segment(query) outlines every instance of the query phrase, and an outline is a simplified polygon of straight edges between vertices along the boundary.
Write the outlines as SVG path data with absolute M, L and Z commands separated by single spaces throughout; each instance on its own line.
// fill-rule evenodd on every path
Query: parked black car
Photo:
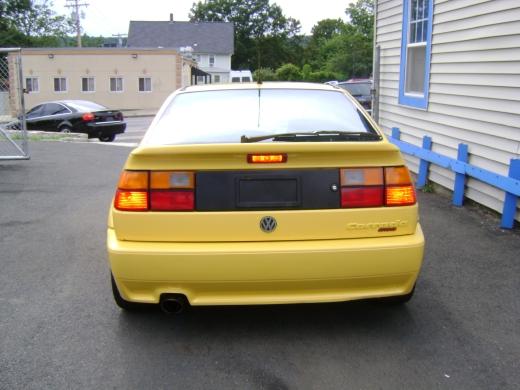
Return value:
M 372 111 L 372 96 L 371 92 L 372 86 L 372 79 L 351 79 L 347 81 L 339 82 L 335 85 L 348 91 L 370 114 Z
M 61 101 L 46 102 L 36 106 L 26 113 L 27 130 L 57 131 L 67 133 L 71 132 L 84 133 L 88 134 L 88 138 L 99 138 L 100 141 L 106 142 L 110 142 L 114 140 L 117 134 L 125 133 L 126 124 L 123 119 L 123 114 L 117 110 L 111 110 L 94 102 L 82 100 L 65 100 Z

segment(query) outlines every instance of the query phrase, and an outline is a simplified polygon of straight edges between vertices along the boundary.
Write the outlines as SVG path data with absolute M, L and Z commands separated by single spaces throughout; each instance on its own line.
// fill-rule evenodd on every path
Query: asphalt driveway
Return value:
M 499 230 L 497 219 L 473 208 L 453 209 L 448 198 L 435 194 L 420 194 L 421 216 L 427 243 L 425 262 L 414 299 L 405 307 L 387 307 L 372 303 L 216 308 L 199 308 L 178 317 L 168 317 L 157 311 L 134 314 L 123 313 L 112 303 L 105 249 L 105 228 L 107 211 L 120 170 L 130 149 L 111 145 L 42 142 L 31 144 L 33 160 L 18 162 L 0 162 L 0 389 L 118 388 L 129 389 L 159 388 L 292 389 L 421 389 L 442 388 L 465 389 L 518 388 L 520 381 L 520 233 Z

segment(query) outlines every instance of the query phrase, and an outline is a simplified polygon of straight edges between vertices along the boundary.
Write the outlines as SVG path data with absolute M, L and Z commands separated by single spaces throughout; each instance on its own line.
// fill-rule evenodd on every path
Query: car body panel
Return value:
M 142 212 L 120 211 L 111 206 L 108 221 L 107 243 L 110 267 L 121 296 L 131 302 L 158 303 L 162 293 L 184 294 L 192 305 L 299 303 L 306 302 L 326 302 L 403 295 L 412 291 L 422 263 L 424 239 L 418 220 L 418 205 L 351 209 L 346 208 L 281 210 Z M 171 170 L 194 171 L 196 192 L 197 172 L 263 172 L 267 175 L 303 169 L 328 169 L 404 166 L 404 161 L 397 147 L 389 142 L 371 118 L 349 94 L 336 87 L 317 84 L 283 83 L 265 85 L 245 84 L 188 87 L 172 94 L 159 111 L 149 130 L 159 121 L 167 106 L 177 94 L 220 89 L 263 88 L 319 89 L 342 92 L 381 136 L 381 140 L 360 142 L 278 142 L 156 145 L 146 135 L 140 146 L 130 153 L 124 169 L 135 171 Z M 250 164 L 246 156 L 254 154 L 285 153 L 288 161 L 280 164 Z M 265 215 L 277 219 L 277 228 L 268 234 L 260 229 L 260 221 Z
M 402 295 L 411 292 L 421 266 L 425 241 L 419 224 L 414 234 L 393 237 L 335 240 L 284 241 L 280 242 L 208 243 L 157 243 L 124 241 L 118 240 L 113 229 L 108 229 L 107 240 L 111 266 L 118 287 L 123 298 L 134 302 L 157 303 L 163 293 L 176 293 L 186 295 L 191 305 L 273 304 L 286 303 L 329 302 L 397 295 Z

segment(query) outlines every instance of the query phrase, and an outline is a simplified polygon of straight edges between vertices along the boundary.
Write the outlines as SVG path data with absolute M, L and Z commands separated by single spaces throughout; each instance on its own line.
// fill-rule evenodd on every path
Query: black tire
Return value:
M 59 127 L 59 132 L 64 133 L 70 133 L 72 132 L 72 128 L 70 126 L 66 125 Z
M 393 305 L 401 305 L 406 303 L 410 301 L 414 295 L 415 289 L 415 284 L 412 289 L 408 294 L 396 296 L 386 297 L 378 299 L 378 301 L 384 304 Z
M 115 134 L 111 134 L 113 135 L 101 135 L 99 136 L 99 140 L 102 142 L 111 142 L 115 140 Z
M 116 305 L 122 309 L 126 311 L 135 311 L 144 309 L 149 308 L 154 305 L 139 303 L 131 302 L 124 300 L 120 294 L 114 279 L 113 275 L 111 273 L 111 283 L 113 295 Z

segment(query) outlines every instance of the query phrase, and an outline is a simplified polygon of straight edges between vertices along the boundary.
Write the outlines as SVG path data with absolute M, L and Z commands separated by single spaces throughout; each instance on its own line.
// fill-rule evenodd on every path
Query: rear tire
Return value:
M 113 295 L 116 305 L 122 309 L 126 311 L 134 311 L 141 310 L 150 307 L 154 305 L 149 304 L 130 302 L 125 300 L 120 294 L 114 279 L 113 275 L 111 273 L 111 283 Z
M 61 126 L 59 129 L 60 132 L 63 133 L 70 133 L 72 132 L 72 128 L 66 125 L 65 126 Z
M 105 135 L 99 136 L 99 140 L 102 142 L 111 142 L 115 140 L 115 135 L 113 134 L 111 135 Z
M 411 291 L 407 294 L 403 295 L 386 297 L 378 299 L 378 301 L 384 304 L 393 305 L 401 305 L 406 303 L 410 301 L 412 298 L 414 294 L 415 290 L 415 283 Z

